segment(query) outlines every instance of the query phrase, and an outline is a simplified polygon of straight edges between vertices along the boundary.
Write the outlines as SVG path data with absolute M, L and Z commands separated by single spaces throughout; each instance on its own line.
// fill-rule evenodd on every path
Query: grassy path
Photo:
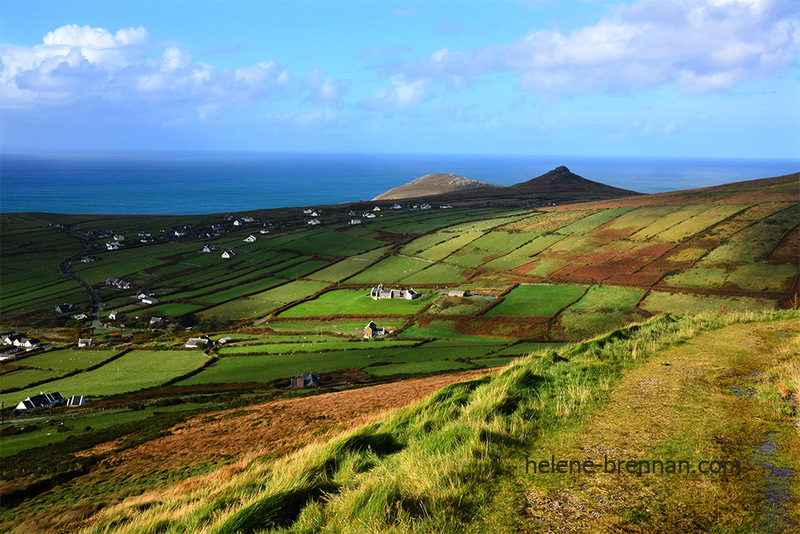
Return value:
M 798 325 L 792 321 L 740 324 L 701 334 L 684 344 L 669 349 L 649 359 L 646 364 L 627 373 L 611 392 L 608 404 L 579 427 L 540 438 L 530 459 L 591 460 L 604 466 L 607 459 L 617 463 L 614 475 L 610 465 L 593 474 L 523 473 L 517 479 L 520 516 L 516 521 L 518 530 L 528 532 L 795 532 L 800 524 L 800 429 L 792 423 L 793 404 L 786 396 L 786 383 L 800 380 Z M 658 472 L 647 474 L 643 464 L 629 474 L 627 460 L 686 460 L 693 474 L 659 474 L 660 464 L 648 464 Z M 700 461 L 739 462 L 739 475 L 732 464 L 727 465 L 728 474 L 702 474 L 699 469 L 709 470 L 710 464 L 698 465 Z M 619 459 L 625 461 L 622 475 L 619 471 Z

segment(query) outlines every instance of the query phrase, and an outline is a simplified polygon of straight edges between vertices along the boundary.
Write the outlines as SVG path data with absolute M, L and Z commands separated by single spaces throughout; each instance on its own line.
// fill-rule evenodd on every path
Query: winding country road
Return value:
M 59 267 L 62 273 L 67 277 L 73 280 L 82 286 L 88 293 L 92 301 L 92 314 L 93 320 L 90 328 L 97 328 L 101 327 L 100 319 L 100 312 L 102 304 L 101 298 L 95 289 L 88 283 L 71 272 L 70 268 L 73 261 L 90 251 L 92 247 L 91 241 L 87 238 L 79 234 L 68 231 L 68 229 L 62 226 L 61 231 L 84 242 L 85 246 L 84 251 L 75 254 L 61 263 Z

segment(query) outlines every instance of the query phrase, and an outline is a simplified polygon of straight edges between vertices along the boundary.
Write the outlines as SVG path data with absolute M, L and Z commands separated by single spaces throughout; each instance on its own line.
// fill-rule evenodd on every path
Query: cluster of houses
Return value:
M 0 334 L 0 343 L 4 346 L 11 346 L 28 351 L 41 347 L 41 342 L 37 339 L 33 338 L 29 338 L 24 334 L 12 332 L 8 332 Z
M 124 290 L 133 289 L 133 283 L 127 280 L 116 278 L 111 277 L 106 280 L 106 285 Z
M 321 215 L 318 211 L 312 208 L 306 208 L 301 212 L 306 219 L 306 224 L 314 226 L 321 224 L 320 220 L 317 218 Z
M 77 407 L 86 404 L 86 399 L 82 396 L 78 396 L 74 395 L 66 400 L 60 392 L 50 393 L 40 392 L 40 394 L 32 397 L 28 397 L 16 406 L 16 410 L 20 412 L 29 412 L 41 409 L 51 408 L 62 405 L 69 407 Z
M 376 287 L 373 287 L 370 292 L 369 297 L 374 300 L 385 299 L 396 299 L 394 298 L 412 300 L 420 297 L 421 295 L 416 292 L 412 289 L 386 289 L 384 284 L 380 284 Z

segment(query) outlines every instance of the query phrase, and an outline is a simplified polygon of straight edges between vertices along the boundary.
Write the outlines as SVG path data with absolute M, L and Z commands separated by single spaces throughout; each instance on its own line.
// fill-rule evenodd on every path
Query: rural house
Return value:
M 460 290 L 449 290 L 448 292 L 448 296 L 455 297 L 463 297 L 467 296 L 466 291 Z
M 209 246 L 210 245 L 205 245 L 202 250 L 203 253 L 210 253 L 214 251 L 214 248 Z
M 370 323 L 364 327 L 364 339 L 370 339 L 376 337 L 384 336 L 386 331 L 384 327 L 378 327 L 374 321 L 370 321 Z
M 317 219 L 312 219 L 307 221 L 307 224 L 312 225 L 319 225 L 320 223 L 321 222 Z
M 72 304 L 63 304 L 56 307 L 55 311 L 60 314 L 72 312 L 78 308 Z
M 78 347 L 80 348 L 91 347 L 93 343 L 93 339 L 89 338 L 87 339 L 79 339 L 78 342 Z
M 231 258 L 235 256 L 235 253 L 232 251 L 226 251 L 222 253 L 221 257 L 227 259 Z
M 48 393 L 40 392 L 40 394 L 33 397 L 28 397 L 16 406 L 16 410 L 21 411 L 32 411 L 45 408 L 50 408 L 64 403 L 64 399 L 61 393 L 57 392 L 52 394 Z
M 257 241 L 257 238 L 253 235 L 251 234 L 243 240 L 245 242 L 252 243 Z
M 188 338 L 186 342 L 185 348 L 197 349 L 200 345 L 206 346 L 210 343 L 210 339 L 206 336 L 196 338 L 192 337 Z
M 300 387 L 319 386 L 320 376 L 317 372 L 305 372 L 298 378 L 292 378 L 290 382 L 291 387 Z
M 412 289 L 403 289 L 399 290 L 395 289 L 389 289 L 388 291 L 382 283 L 376 287 L 373 287 L 369 295 L 373 300 L 399 298 L 401 299 L 412 300 L 421 296 Z
M 359 225 L 362 223 L 361 219 L 352 218 L 349 224 L 352 225 Z

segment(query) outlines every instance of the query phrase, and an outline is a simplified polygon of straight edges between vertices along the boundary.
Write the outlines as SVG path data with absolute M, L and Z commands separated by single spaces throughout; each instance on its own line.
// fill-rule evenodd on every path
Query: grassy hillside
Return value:
M 798 522 L 797 508 L 787 505 L 800 491 L 797 477 L 774 478 L 767 465 L 796 470 L 800 467 L 800 426 L 789 396 L 800 390 L 798 313 L 774 313 L 654 319 L 557 352 L 551 351 L 521 359 L 496 375 L 448 386 L 417 405 L 391 413 L 380 420 L 300 450 L 281 459 L 257 458 L 122 502 L 99 512 L 83 532 L 363 532 L 496 532 L 551 529 L 568 520 L 579 531 L 671 532 L 718 531 L 743 532 L 765 529 L 785 533 Z M 623 461 L 625 473 L 565 474 L 530 472 L 531 458 L 539 465 L 552 457 L 561 460 Z M 687 461 L 693 470 L 690 474 L 629 474 L 627 460 Z M 740 472 L 703 474 L 701 461 L 739 462 Z

